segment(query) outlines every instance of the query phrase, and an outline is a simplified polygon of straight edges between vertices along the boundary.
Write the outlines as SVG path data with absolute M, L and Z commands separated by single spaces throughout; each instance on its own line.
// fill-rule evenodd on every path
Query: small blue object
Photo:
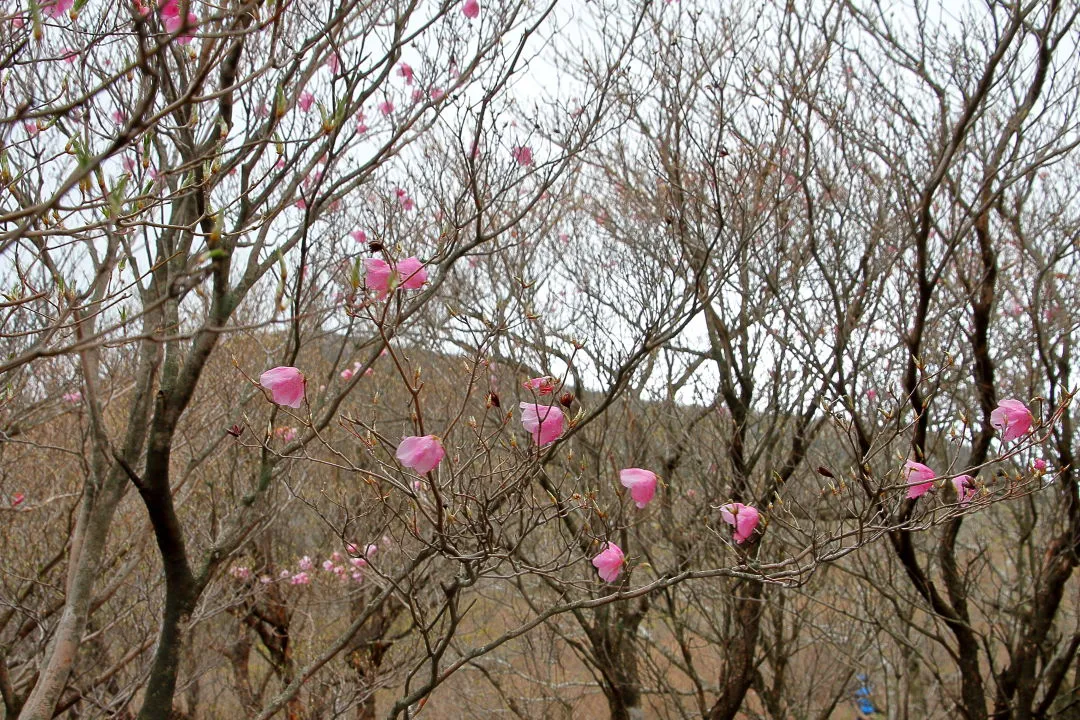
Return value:
M 876 712 L 875 706 L 868 698 L 862 697 L 857 700 L 859 712 L 866 715 L 872 714 Z

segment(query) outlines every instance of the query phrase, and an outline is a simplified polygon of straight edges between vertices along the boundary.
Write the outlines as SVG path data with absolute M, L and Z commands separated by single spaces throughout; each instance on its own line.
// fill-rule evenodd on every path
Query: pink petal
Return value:
M 402 465 L 421 474 L 426 474 L 438 466 L 445 455 L 445 451 L 438 438 L 433 435 L 405 437 L 399 445 L 395 456 Z
M 600 551 L 592 560 L 592 564 L 597 568 L 599 576 L 606 582 L 613 582 L 617 579 L 621 572 L 625 559 L 624 553 L 619 546 L 613 543 L 605 542 Z
M 285 366 L 283 367 L 276 367 L 265 372 L 260 376 L 260 385 L 270 391 L 274 403 L 294 408 L 300 408 L 304 400 L 305 381 L 304 376 L 297 368 Z
M 628 468 L 620 471 L 620 483 L 630 490 L 631 497 L 639 509 L 644 509 L 654 496 L 658 479 L 656 474 L 648 470 L 637 468 Z

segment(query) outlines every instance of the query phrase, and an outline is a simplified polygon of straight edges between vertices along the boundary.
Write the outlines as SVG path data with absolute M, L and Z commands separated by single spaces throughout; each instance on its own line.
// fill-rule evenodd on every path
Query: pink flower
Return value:
M 439 87 L 433 87 L 430 91 L 429 96 L 431 100 L 436 102 L 442 99 L 445 95 L 445 91 Z
M 403 289 L 420 289 L 428 280 L 428 276 L 422 262 L 415 257 L 408 257 L 393 266 L 380 258 L 368 258 L 364 260 L 365 270 L 365 287 L 371 290 L 375 290 L 377 299 L 384 299 L 393 290 L 399 287 Z
M 384 260 L 377 258 L 364 258 L 364 265 L 365 269 L 364 282 L 366 289 L 375 291 L 378 299 L 382 299 L 386 297 L 390 290 L 390 282 L 392 270 L 389 264 Z
M 76 392 L 67 393 L 62 396 L 62 399 L 66 402 L 70 404 L 79 404 L 82 400 L 82 395 L 81 391 L 74 391 Z
M 525 430 L 533 435 L 534 442 L 540 446 L 546 445 L 554 441 L 562 434 L 564 427 L 564 417 L 560 408 L 553 406 L 546 406 L 533 403 L 520 402 L 522 424 Z
M 1021 402 L 1015 399 L 1007 399 L 999 402 L 998 406 L 991 414 L 991 425 L 1002 432 L 1002 442 L 1006 443 L 1022 436 L 1028 432 L 1033 422 L 1033 417 L 1029 409 Z
M 648 470 L 637 468 L 628 468 L 620 471 L 620 483 L 630 490 L 631 497 L 639 509 L 644 509 L 654 496 L 658 479 L 656 474 Z
M 335 566 L 333 560 L 327 559 L 321 564 L 323 571 L 330 572 L 334 570 Z
M 535 392 L 542 396 L 547 395 L 551 395 L 554 391 L 556 381 L 549 376 L 543 376 L 541 377 L 533 378 L 523 383 L 524 388 Z
M 735 528 L 734 537 L 736 543 L 741 544 L 751 536 L 759 523 L 760 517 L 758 510 L 752 506 L 745 505 L 741 503 L 733 502 L 720 507 L 722 520 Z
M 624 552 L 615 543 L 605 542 L 602 547 L 600 553 L 595 556 L 592 560 L 592 564 L 596 567 L 600 578 L 606 582 L 614 582 L 621 573 L 625 560 Z
M 1045 459 L 1041 458 L 1038 458 L 1034 461 L 1033 466 L 1034 470 L 1038 472 L 1044 472 L 1047 468 L 1047 463 Z
M 404 289 L 420 289 L 428 280 L 428 276 L 423 264 L 418 258 L 411 256 L 400 261 L 396 266 L 395 270 L 401 281 L 401 287 Z
M 526 146 L 517 146 L 512 149 L 512 156 L 519 166 L 528 166 L 533 164 L 532 150 Z
M 300 572 L 294 575 L 293 575 L 290 581 L 290 584 L 295 585 L 308 585 L 310 582 L 310 577 L 307 572 Z
M 385 116 L 389 116 L 394 110 L 394 105 L 390 100 L 385 100 L 378 105 L 379 111 Z
M 935 476 L 935 472 L 926 465 L 910 460 L 905 463 L 903 471 L 903 476 L 908 487 L 907 498 L 912 499 L 920 497 L 932 488 Z
M 466 0 L 462 6 L 462 12 L 465 17 L 469 19 L 474 19 L 479 15 L 480 7 L 478 0 Z
M 340 57 L 336 52 L 333 53 L 327 58 L 326 65 L 330 72 L 335 74 L 339 71 L 340 67 Z
M 42 8 L 46 14 L 54 18 L 61 18 L 74 6 L 74 0 L 55 0 L 55 2 L 46 5 Z
M 22 504 L 25 500 L 25 495 L 20 492 L 15 492 L 11 497 L 10 504 L 12 508 L 15 508 Z
M 438 437 L 434 435 L 428 435 L 423 437 L 413 436 L 404 438 L 398 446 L 395 456 L 402 465 L 415 471 L 420 474 L 426 474 L 438 466 L 445 455 L 445 451 Z
M 314 564 L 310 557 L 305 555 L 300 560 L 298 564 L 299 569 L 306 572 L 313 570 Z
M 241 581 L 249 579 L 251 576 L 251 570 L 245 566 L 234 566 L 229 570 L 230 575 L 236 579 Z
M 977 488 L 973 477 L 965 474 L 951 479 L 957 494 L 961 507 L 968 505 L 971 499 L 977 493 Z
M 362 230 L 355 230 L 350 233 L 351 237 L 358 243 L 366 243 L 367 239 L 366 233 Z
M 303 402 L 305 390 L 305 379 L 301 371 L 294 367 L 283 366 L 273 368 L 263 373 L 260 377 L 260 385 L 271 392 L 272 401 L 276 404 L 296 408 L 300 408 Z
M 314 96 L 311 92 L 305 91 L 299 96 L 298 104 L 302 111 L 309 112 L 315 100 Z
M 186 19 L 181 18 L 179 0 L 168 0 L 159 8 L 159 13 L 167 33 L 174 34 L 186 25 L 188 31 L 177 37 L 177 43 L 182 44 L 189 44 L 193 37 L 192 32 L 198 24 L 198 17 L 192 12 L 188 12 Z
M 288 443 L 293 441 L 297 436 L 298 432 L 295 427 L 278 427 L 274 432 L 283 442 Z
M 355 372 L 351 369 L 347 368 L 340 372 L 340 377 L 344 380 L 350 380 L 353 376 Z
M 414 81 L 414 72 L 409 64 L 403 62 L 399 64 L 398 71 L 399 76 L 404 77 L 406 85 L 412 85 Z

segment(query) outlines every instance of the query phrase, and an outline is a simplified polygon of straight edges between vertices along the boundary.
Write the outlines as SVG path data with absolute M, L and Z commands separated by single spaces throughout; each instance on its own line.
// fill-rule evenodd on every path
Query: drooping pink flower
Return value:
M 905 464 L 903 471 L 903 476 L 908 486 L 907 498 L 914 499 L 920 497 L 933 487 L 933 481 L 936 475 L 932 469 L 925 465 L 909 459 Z
M 351 237 L 358 243 L 366 243 L 367 239 L 366 233 L 362 230 L 355 230 L 350 233 Z
M 404 289 L 420 289 L 428 280 L 428 276 L 425 268 L 422 262 L 416 257 L 410 256 L 398 262 L 395 268 L 396 273 L 400 280 L 400 286 Z
M 302 111 L 309 112 L 315 100 L 314 95 L 308 91 L 303 91 L 299 97 L 298 104 Z
M 1002 432 L 1002 442 L 1006 443 L 1022 436 L 1028 432 L 1033 422 L 1033 416 L 1029 409 L 1021 402 L 1015 399 L 1007 399 L 999 402 L 998 406 L 991 414 L 991 425 Z
M 528 166 L 533 164 L 533 157 L 531 148 L 524 146 L 517 146 L 512 149 L 512 156 L 516 163 L 521 166 Z
M 275 404 L 296 408 L 300 408 L 303 402 L 305 389 L 305 379 L 301 371 L 294 367 L 283 366 L 273 368 L 263 373 L 260 377 L 260 385 L 270 391 L 272 400 Z
M 536 393 L 542 396 L 553 394 L 556 381 L 551 376 L 541 376 L 529 380 L 523 383 L 523 387 Z
M 159 9 L 159 14 L 163 22 L 166 32 L 170 34 L 177 33 L 186 23 L 187 31 L 176 38 L 177 43 L 184 45 L 188 44 L 192 41 L 194 29 L 198 26 L 198 19 L 195 13 L 189 11 L 185 19 L 181 18 L 179 0 L 167 0 Z
M 385 116 L 389 116 L 395 110 L 394 105 L 391 101 L 387 99 L 380 103 L 378 106 L 379 111 Z
M 614 582 L 621 573 L 625 560 L 625 556 L 621 548 L 614 543 L 604 542 L 600 552 L 592 559 L 592 563 L 597 570 L 600 578 L 606 582 Z
M 564 427 L 564 416 L 560 407 L 540 405 L 534 403 L 520 402 L 522 424 L 525 430 L 532 434 L 534 442 L 540 446 L 546 445 L 556 440 L 562 434 Z
M 977 487 L 972 476 L 964 474 L 951 479 L 957 494 L 961 507 L 968 505 L 971 499 L 977 493 Z
M 723 521 L 734 527 L 734 538 L 737 544 L 741 544 L 751 536 L 758 525 L 760 520 L 759 510 L 751 506 L 735 502 L 721 506 L 720 510 Z
M 644 509 L 654 496 L 658 479 L 656 474 L 648 470 L 637 468 L 628 468 L 620 471 L 620 483 L 630 490 L 631 497 L 639 509 Z
M 56 1 L 46 5 L 42 8 L 48 16 L 59 19 L 63 17 L 74 5 L 74 0 L 54 0 Z
M 426 474 L 437 467 L 445 455 L 445 451 L 438 437 L 434 435 L 416 436 L 405 437 L 398 446 L 395 456 L 402 465 L 415 471 L 420 474 Z
M 411 66 L 404 62 L 400 62 L 398 69 L 398 74 L 405 79 L 406 85 L 412 85 L 414 81 L 414 72 Z
M 329 55 L 326 62 L 326 66 L 332 74 L 337 74 L 340 68 L 340 57 L 338 53 L 334 52 Z
M 364 264 L 365 270 L 364 281 L 365 287 L 370 290 L 374 290 L 378 299 L 383 299 L 389 294 L 392 271 L 390 265 L 386 261 L 379 258 L 364 258 Z
M 466 0 L 462 6 L 462 12 L 465 17 L 469 19 L 474 19 L 479 16 L 480 8 L 478 0 Z

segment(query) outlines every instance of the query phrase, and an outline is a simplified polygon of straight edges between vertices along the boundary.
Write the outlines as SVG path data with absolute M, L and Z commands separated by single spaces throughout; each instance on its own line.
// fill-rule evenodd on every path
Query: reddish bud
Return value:
M 570 408 L 574 401 L 575 397 L 573 393 L 567 392 L 559 396 L 559 403 L 566 408 Z
M 498 396 L 495 392 L 489 392 L 486 397 L 486 408 L 497 407 L 495 408 L 501 407 L 500 400 Z

